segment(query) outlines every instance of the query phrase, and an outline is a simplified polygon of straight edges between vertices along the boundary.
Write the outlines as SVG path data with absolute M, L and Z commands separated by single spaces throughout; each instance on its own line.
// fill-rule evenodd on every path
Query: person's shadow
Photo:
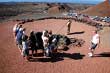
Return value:
M 110 57 L 110 52 L 102 52 L 104 53 L 96 54 L 95 55 L 94 57 Z
M 84 34 L 86 32 L 84 31 L 80 31 L 82 32 L 76 32 L 70 33 L 67 35 L 79 34 Z
M 79 53 L 72 53 L 74 54 L 66 53 L 54 53 L 53 55 L 52 53 L 50 57 L 44 57 L 46 58 L 42 57 L 38 58 L 40 57 L 36 57 L 30 60 L 30 62 L 54 62 L 52 63 L 64 60 L 66 58 L 77 60 L 80 60 L 84 58 L 82 57 L 86 56 Z

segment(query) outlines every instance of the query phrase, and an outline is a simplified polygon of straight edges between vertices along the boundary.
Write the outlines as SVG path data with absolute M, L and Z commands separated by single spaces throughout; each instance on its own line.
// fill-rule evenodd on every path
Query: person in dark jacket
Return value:
M 37 49 L 36 44 L 36 40 L 34 31 L 31 31 L 29 38 L 29 44 L 32 51 L 32 57 L 34 54 L 34 50 L 36 55 L 37 53 Z

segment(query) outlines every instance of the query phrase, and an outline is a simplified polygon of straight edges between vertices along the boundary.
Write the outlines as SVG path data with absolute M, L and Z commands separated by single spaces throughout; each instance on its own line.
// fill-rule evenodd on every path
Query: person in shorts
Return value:
M 97 46 L 99 46 L 100 41 L 100 37 L 98 33 L 96 32 L 98 31 L 93 31 L 93 36 L 91 42 L 91 47 L 88 49 L 90 49 L 90 53 L 88 53 L 90 57 L 93 57 L 94 55 L 94 50 L 95 50 Z

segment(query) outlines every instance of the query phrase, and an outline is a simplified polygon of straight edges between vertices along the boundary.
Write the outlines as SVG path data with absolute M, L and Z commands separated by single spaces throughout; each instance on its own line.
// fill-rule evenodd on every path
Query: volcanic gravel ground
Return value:
M 91 37 L 92 35 L 92 31 L 96 29 L 95 28 L 91 26 L 89 26 L 83 23 L 74 22 L 74 21 L 72 22 L 71 31 L 71 35 L 67 35 L 69 38 L 73 38 L 82 39 L 86 42 L 81 46 L 83 47 L 67 46 L 70 48 L 66 51 L 62 51 L 58 53 L 58 57 L 54 59 L 39 57 L 35 57 L 33 61 L 28 62 L 24 60 L 20 53 L 18 48 L 15 43 L 12 30 L 13 27 L 16 22 L 9 21 L 9 22 L 0 23 L 0 61 L 0 73 L 110 73 L 110 44 L 109 46 L 110 40 L 110 32 L 110 28 L 106 28 L 106 29 L 100 31 L 99 33 L 101 37 L 101 42 L 100 47 L 97 47 L 95 52 L 96 56 L 92 58 L 88 57 L 88 55 Z M 29 36 L 30 31 L 33 30 L 37 32 L 38 31 L 43 31 L 44 29 L 51 30 L 52 30 L 54 34 L 59 34 L 66 35 L 66 27 L 67 20 L 62 20 L 50 19 L 46 19 L 48 20 L 43 20 L 31 22 L 23 24 L 23 28 L 24 26 L 26 28 L 26 32 Z

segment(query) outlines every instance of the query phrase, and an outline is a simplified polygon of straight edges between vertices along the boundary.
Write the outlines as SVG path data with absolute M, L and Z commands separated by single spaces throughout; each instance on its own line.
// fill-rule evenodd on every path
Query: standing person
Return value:
M 34 54 L 34 50 L 36 55 L 37 53 L 37 49 L 36 44 L 36 40 L 34 31 L 31 31 L 29 38 L 29 44 L 32 51 L 32 57 Z
M 20 25 L 16 24 L 13 28 L 13 32 L 14 32 L 15 39 L 17 39 L 17 37 L 16 37 L 18 32 L 22 30 L 22 28 L 23 30 L 22 25 Z
M 94 51 L 97 46 L 99 46 L 100 42 L 100 37 L 98 33 L 96 32 L 98 31 L 93 31 L 93 36 L 91 42 L 91 47 L 88 49 L 90 49 L 90 53 L 88 53 L 90 57 L 93 57 L 94 55 Z
M 66 25 L 67 25 L 67 35 L 70 34 L 70 31 L 72 20 L 69 20 Z
M 29 60 L 29 55 L 28 42 L 27 43 L 28 36 L 25 34 L 23 34 L 22 39 L 22 54 L 24 58 L 24 59 Z
M 15 43 L 17 44 L 16 37 L 17 34 L 19 30 L 19 25 L 17 24 L 15 24 L 13 28 L 13 34 Z
M 22 38 L 24 31 L 22 27 L 20 27 L 17 33 L 16 38 L 17 44 L 20 51 L 21 53 L 22 51 Z
M 48 31 L 46 30 L 44 30 L 42 36 L 43 43 L 44 49 L 44 56 L 48 56 L 49 54 L 49 49 L 48 48 L 49 44 L 49 40 Z

